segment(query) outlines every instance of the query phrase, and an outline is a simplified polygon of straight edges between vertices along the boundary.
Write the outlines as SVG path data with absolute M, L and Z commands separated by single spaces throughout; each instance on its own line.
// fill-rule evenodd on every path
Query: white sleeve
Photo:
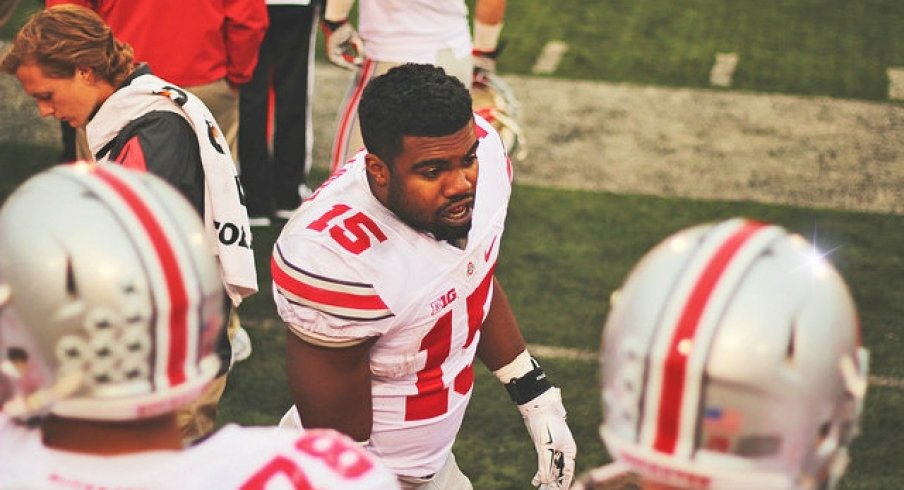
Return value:
M 303 241 L 295 234 L 292 241 L 279 239 L 274 247 L 271 265 L 274 299 L 280 316 L 295 334 L 314 343 L 339 347 L 353 345 L 368 338 L 382 335 L 390 326 L 394 316 L 373 285 L 366 280 L 359 264 L 348 261 L 347 256 L 337 253 L 329 247 L 315 241 Z

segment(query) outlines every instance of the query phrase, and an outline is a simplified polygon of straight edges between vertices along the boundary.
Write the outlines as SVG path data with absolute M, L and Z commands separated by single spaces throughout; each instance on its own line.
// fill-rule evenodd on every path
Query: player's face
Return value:
M 36 100 L 40 115 L 44 117 L 52 116 L 58 120 L 66 122 L 73 127 L 85 126 L 95 107 L 101 102 L 97 88 L 93 81 L 94 76 L 78 68 L 72 78 L 52 78 L 45 75 L 40 65 L 33 63 L 26 63 L 21 65 L 16 72 L 16 76 L 25 91 Z
M 405 222 L 414 228 L 430 232 L 439 240 L 453 240 L 466 237 L 471 226 L 479 167 L 476 155 L 478 142 L 471 119 L 465 127 L 449 135 L 437 137 L 403 136 L 403 150 L 390 165 L 387 200 L 387 207 Z

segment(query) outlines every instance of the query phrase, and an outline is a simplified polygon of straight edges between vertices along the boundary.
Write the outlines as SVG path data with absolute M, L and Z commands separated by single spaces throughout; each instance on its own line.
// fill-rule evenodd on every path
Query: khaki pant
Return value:
M 183 440 L 187 445 L 213 431 L 215 426 L 218 403 L 225 389 L 228 372 L 211 381 L 209 385 L 204 389 L 199 397 L 189 404 L 181 408 L 177 413 L 177 422 L 182 432 Z M 231 308 L 228 322 L 226 327 L 228 336 L 231 341 L 240 325 L 239 318 L 236 312 L 235 308 Z
M 419 478 L 399 476 L 400 487 L 404 490 L 473 490 L 471 482 L 461 471 L 457 465 L 454 455 L 451 452 L 446 462 L 439 472 L 431 478 Z
M 239 97 L 237 89 L 233 89 L 224 78 L 207 84 L 183 87 L 199 98 L 213 115 L 222 132 L 228 144 L 234 161 L 237 161 L 238 154 L 237 146 L 239 118 L 238 105 Z

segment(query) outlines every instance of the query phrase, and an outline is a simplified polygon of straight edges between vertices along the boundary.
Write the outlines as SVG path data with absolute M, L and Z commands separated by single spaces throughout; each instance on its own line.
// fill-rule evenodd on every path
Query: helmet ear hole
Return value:
M 71 257 L 67 257 L 66 267 L 65 272 L 65 281 L 66 291 L 69 296 L 74 298 L 78 296 L 78 290 L 76 282 L 72 259 Z
M 789 364 L 793 362 L 795 354 L 796 338 L 796 332 L 797 330 L 793 320 L 790 329 L 789 327 L 790 333 L 786 350 L 785 357 L 785 361 Z

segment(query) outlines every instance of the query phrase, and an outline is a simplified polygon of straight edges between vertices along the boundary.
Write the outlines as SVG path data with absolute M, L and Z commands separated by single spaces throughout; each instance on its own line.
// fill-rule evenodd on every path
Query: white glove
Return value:
M 566 412 L 561 399 L 560 389 L 553 387 L 529 402 L 518 406 L 538 454 L 538 470 L 531 483 L 541 489 L 569 489 L 574 476 L 575 460 L 577 449 L 573 436 L 566 422 Z
M 338 66 L 350 70 L 354 70 L 363 63 L 364 55 L 364 43 L 353 26 L 346 20 L 336 22 L 332 22 L 324 20 L 321 24 L 324 33 L 326 50 L 329 61 Z

